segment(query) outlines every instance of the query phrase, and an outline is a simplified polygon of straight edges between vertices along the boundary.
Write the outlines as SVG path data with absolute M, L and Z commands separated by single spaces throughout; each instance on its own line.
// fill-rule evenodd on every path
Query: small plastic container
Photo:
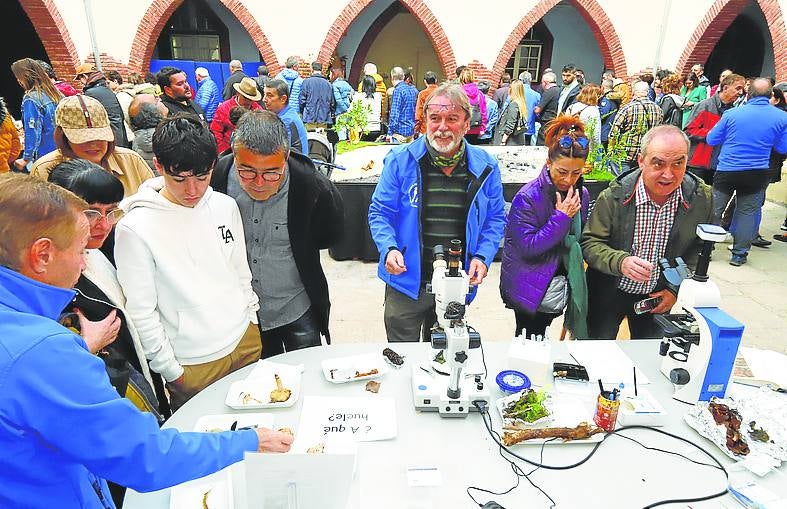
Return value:
M 531 387 L 531 381 L 525 374 L 514 370 L 503 370 L 496 377 L 496 381 L 502 392 L 509 394 L 514 394 Z

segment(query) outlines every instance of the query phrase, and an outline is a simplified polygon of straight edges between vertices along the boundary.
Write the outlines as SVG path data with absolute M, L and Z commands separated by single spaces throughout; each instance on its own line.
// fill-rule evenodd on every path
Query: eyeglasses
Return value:
M 238 175 L 241 179 L 249 181 L 256 180 L 260 174 L 265 182 L 276 182 L 280 180 L 283 175 L 283 171 L 265 171 L 259 172 L 256 170 L 251 169 L 247 169 L 237 168 Z
M 116 208 L 106 213 L 106 214 L 100 211 L 92 209 L 88 209 L 83 211 L 88 220 L 91 227 L 98 223 L 104 217 L 109 225 L 116 225 L 125 213 L 122 209 Z
M 427 112 L 432 113 L 438 113 L 442 111 L 452 111 L 460 108 L 453 104 L 428 104 L 426 108 Z
M 577 137 L 567 134 L 560 138 L 558 142 L 560 148 L 565 149 L 570 149 L 574 143 L 577 143 L 581 149 L 586 150 L 589 146 L 589 141 L 587 137 L 581 136 Z

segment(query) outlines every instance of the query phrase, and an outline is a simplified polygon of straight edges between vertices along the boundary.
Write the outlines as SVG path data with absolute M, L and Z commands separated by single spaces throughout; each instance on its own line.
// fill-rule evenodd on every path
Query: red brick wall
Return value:
M 78 53 L 62 18 L 57 8 L 51 0 L 24 0 L 20 3 L 36 30 L 41 40 L 56 74 L 60 79 L 71 80 L 79 61 Z M 81 3 L 74 8 L 82 8 Z
M 617 77 L 625 78 L 628 73 L 623 49 L 618 36 L 609 18 L 596 0 L 570 0 L 572 5 L 580 14 L 584 18 L 598 43 L 605 67 L 615 69 Z M 538 20 L 539 20 L 561 0 L 541 0 L 518 24 L 506 40 L 491 71 L 490 81 L 496 86 L 508 62 L 522 39 Z M 534 82 L 540 80 L 540 76 L 533 76 Z M 559 40 L 554 42 L 559 45 Z
M 181 5 L 184 0 L 154 0 L 146 12 L 137 30 L 133 43 L 128 66 L 131 70 L 143 73 L 148 71 L 153 52 L 158 38 L 165 24 L 176 9 Z M 281 70 L 281 66 L 267 38 L 253 16 L 239 0 L 221 0 L 225 7 L 232 12 L 247 31 L 262 55 L 263 59 L 268 67 L 271 75 L 275 75 Z
M 733 21 L 745 8 L 749 4 L 749 0 L 716 0 L 692 34 L 688 44 L 681 56 L 676 67 L 676 71 L 682 74 L 686 72 L 696 63 L 705 63 L 721 37 Z M 780 6 L 775 0 L 759 0 L 759 5 L 763 12 L 769 27 L 773 45 L 776 77 L 777 81 L 787 80 L 787 30 Z
M 434 46 L 445 76 L 453 76 L 457 64 L 451 45 L 440 23 L 423 0 L 400 0 L 415 17 L 419 22 Z M 335 52 L 339 42 L 351 24 L 364 9 L 370 4 L 373 0 L 351 0 L 330 27 L 319 52 L 318 61 L 327 62 Z

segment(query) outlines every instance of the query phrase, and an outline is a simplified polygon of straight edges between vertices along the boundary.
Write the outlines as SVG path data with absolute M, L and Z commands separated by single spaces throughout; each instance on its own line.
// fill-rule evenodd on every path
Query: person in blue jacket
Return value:
M 195 74 L 198 85 L 198 89 L 194 101 L 201 106 L 205 114 L 205 120 L 209 123 L 212 121 L 216 110 L 222 101 L 222 97 L 217 85 L 211 78 L 207 69 L 203 67 L 199 67 L 195 70 Z
M 468 304 L 474 298 L 476 286 L 482 283 L 499 247 L 505 224 L 504 202 L 500 171 L 496 159 L 484 150 L 470 145 L 463 138 L 469 128 L 470 108 L 468 99 L 461 87 L 455 84 L 443 84 L 434 91 L 424 107 L 427 134 L 411 143 L 394 148 L 385 158 L 383 171 L 372 197 L 368 217 L 371 233 L 380 253 L 378 276 L 386 283 L 384 319 L 388 341 L 418 341 L 421 336 L 428 340 L 429 330 L 436 320 L 434 308 L 434 296 L 425 291 L 425 284 L 431 279 L 434 245 L 446 246 L 453 239 L 461 239 L 464 249 L 463 266 L 468 273 L 473 290 L 468 296 Z
M 746 263 L 749 250 L 757 234 L 766 191 L 770 178 L 770 156 L 772 150 L 781 154 L 787 153 L 787 113 L 769 104 L 773 88 L 768 78 L 756 78 L 749 86 L 747 103 L 742 106 L 728 110 L 707 134 L 706 141 L 710 147 L 721 146 L 716 172 L 713 179 L 714 223 L 721 224 L 722 214 L 734 191 L 736 196 L 736 203 L 732 222 L 735 226 L 733 234 L 732 256 L 729 263 L 734 266 L 740 266 Z
M 299 72 L 300 60 L 297 56 L 289 56 L 285 62 L 285 69 L 275 76 L 275 79 L 282 80 L 287 83 L 288 90 L 287 94 L 288 100 L 288 104 L 297 112 L 299 105 L 300 92 L 303 81 L 304 81 Z
M 61 93 L 57 90 L 43 68 L 34 59 L 24 58 L 14 62 L 11 66 L 12 73 L 25 91 L 22 103 L 22 118 L 25 135 L 24 140 L 24 149 L 22 157 L 14 161 L 15 170 L 29 172 L 33 162 L 57 148 L 54 141 L 55 119 L 55 111 L 57 104 L 62 97 Z
M 58 186 L 26 175 L 7 174 L 0 178 L 0 224 L 4 230 L 0 238 L 0 452 L 0 507 L 114 509 L 106 479 L 142 492 L 157 490 L 210 474 L 242 459 L 246 451 L 287 452 L 293 439 L 290 434 L 264 429 L 211 433 L 181 433 L 174 429 L 160 430 L 154 415 L 141 413 L 128 399 L 121 398 L 108 379 L 103 362 L 89 351 L 84 338 L 57 322 L 63 309 L 76 296 L 72 289 L 85 265 L 83 252 L 90 235 L 88 219 L 83 212 L 89 207 L 86 202 Z M 113 331 L 86 330 L 82 334 L 105 334 L 111 337 Z

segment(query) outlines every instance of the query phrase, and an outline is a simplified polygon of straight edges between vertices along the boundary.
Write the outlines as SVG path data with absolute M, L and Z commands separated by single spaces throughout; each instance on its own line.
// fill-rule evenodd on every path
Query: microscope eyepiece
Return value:
M 462 242 L 458 239 L 454 239 L 450 241 L 448 253 L 448 276 L 455 277 L 459 275 L 459 271 L 462 253 Z

